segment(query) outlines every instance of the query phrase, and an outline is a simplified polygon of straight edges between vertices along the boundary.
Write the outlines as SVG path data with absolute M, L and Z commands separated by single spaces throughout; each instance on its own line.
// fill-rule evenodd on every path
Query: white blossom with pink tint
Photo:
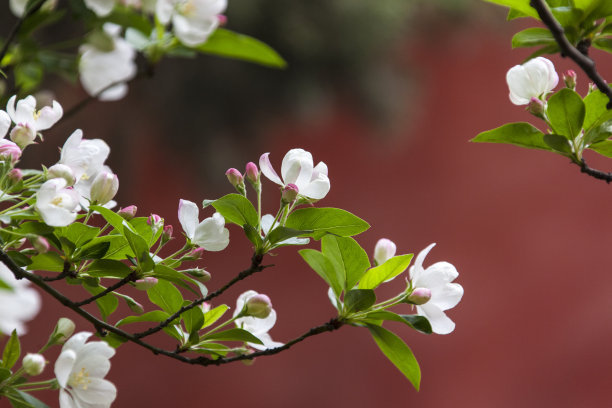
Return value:
M 261 172 L 270 180 L 275 183 L 284 187 L 291 183 L 297 186 L 300 195 L 311 199 L 319 200 L 325 197 L 330 189 L 330 182 L 328 176 L 328 170 L 325 162 L 320 162 L 314 167 L 311 153 L 299 148 L 290 150 L 284 157 L 282 162 L 281 169 L 282 180 L 273 168 L 269 159 L 269 153 L 265 153 L 261 156 L 259 161 Z
M 181 199 L 179 203 L 178 213 L 178 217 L 186 236 L 190 239 L 192 243 L 208 251 L 220 251 L 226 248 L 229 243 L 229 231 L 225 226 L 225 219 L 221 214 L 216 213 L 199 223 L 199 209 L 196 204 L 190 201 Z
M 558 75 L 552 62 L 544 57 L 536 57 L 521 65 L 517 65 L 513 67 L 507 72 L 506 79 L 510 91 L 509 96 L 512 103 L 516 105 L 526 105 L 530 103 L 531 98 L 543 98 L 557 86 L 559 79 Z
M 374 253 L 374 258 L 376 265 L 381 265 L 391 258 L 395 256 L 396 250 L 396 244 L 392 241 L 386 238 L 383 238 L 378 240 L 375 246 Z
M 11 335 L 12 330 L 16 330 L 18 335 L 22 335 L 26 333 L 24 322 L 30 320 L 39 312 L 41 302 L 40 297 L 37 291 L 29 287 L 30 283 L 25 279 L 17 280 L 14 275 L 4 263 L 0 262 L 0 279 L 6 287 L 0 287 L 0 333 Z
M 13 95 L 8 101 L 7 106 L 7 112 L 12 121 L 15 123 L 16 127 L 25 127 L 35 134 L 41 131 L 46 130 L 53 126 L 56 122 L 60 120 L 63 114 L 63 110 L 61 106 L 57 101 L 53 101 L 51 106 L 46 106 L 38 110 L 36 108 L 36 100 L 34 96 L 29 96 L 16 102 L 17 95 Z
M 0 138 L 4 138 L 6 135 L 11 125 L 12 121 L 10 117 L 6 111 L 0 110 Z
M 462 298 L 464 291 L 462 286 L 456 283 L 450 283 L 458 277 L 458 273 L 455 267 L 451 264 L 447 262 L 438 262 L 424 269 L 423 264 L 426 256 L 435 245 L 435 243 L 433 243 L 420 252 L 416 258 L 415 263 L 410 269 L 411 284 L 417 297 L 415 304 L 424 301 L 421 305 L 416 305 L 417 313 L 427 318 L 431 325 L 434 333 L 441 334 L 447 334 L 452 332 L 455 327 L 455 323 L 443 312 L 456 306 Z M 417 291 L 422 288 L 428 291 Z M 424 299 L 429 296 L 429 300 Z
M 220 22 L 219 15 L 224 12 L 227 6 L 227 0 L 158 0 L 156 6 L 156 15 L 159 21 L 165 25 L 172 22 L 173 31 L 177 38 L 185 45 L 191 47 L 204 43 L 219 25 Z
M 46 224 L 58 227 L 70 225 L 75 220 L 80 209 L 79 201 L 81 197 L 73 188 L 66 188 L 66 180 L 62 178 L 54 178 L 43 183 L 36 195 L 36 201 L 35 208 L 41 216 Z
M 268 333 L 276 323 L 277 315 L 275 310 L 272 307 L 269 313 L 265 318 L 259 318 L 251 316 L 246 316 L 236 319 L 235 322 L 236 326 L 248 331 L 261 340 L 263 344 L 247 343 L 252 347 L 259 350 L 262 350 L 279 347 L 283 345 L 283 343 L 273 341 L 271 337 Z M 243 293 L 238 297 L 235 311 L 233 315 L 234 317 L 241 313 L 251 297 L 260 295 L 255 291 L 250 290 Z
M 90 200 L 100 205 L 104 205 L 113 199 L 117 192 L 119 187 L 119 183 L 117 175 L 111 172 L 103 170 L 97 174 L 92 183 L 90 191 Z

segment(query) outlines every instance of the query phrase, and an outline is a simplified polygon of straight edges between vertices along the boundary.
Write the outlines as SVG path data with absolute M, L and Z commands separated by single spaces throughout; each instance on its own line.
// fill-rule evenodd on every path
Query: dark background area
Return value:
M 437 9 L 417 3 L 399 19 L 358 19 L 341 10 L 332 17 L 324 2 L 269 2 L 258 10 L 260 29 L 253 28 L 232 10 L 247 6 L 244 0 L 230 3 L 228 28 L 261 38 L 282 52 L 290 64 L 286 71 L 274 71 L 243 63 L 206 57 L 161 63 L 153 79 L 132 84 L 128 98 L 116 103 L 96 103 L 48 132 L 45 143 L 28 149 L 30 163 L 54 164 L 58 157 L 55 150 L 76 127 L 84 128 L 86 138 L 104 138 L 112 148 L 109 164 L 120 176 L 120 205 L 137 204 L 141 216 L 155 211 L 180 230 L 176 214 L 179 197 L 197 202 L 232 192 L 223 172 L 230 167 L 241 169 L 267 151 L 277 170 L 286 151 L 299 146 L 328 164 L 332 190 L 320 205 L 344 208 L 371 222 L 372 228 L 357 238 L 370 254 L 381 236 L 396 241 L 399 253 L 416 253 L 432 242 L 437 242 L 425 265 L 444 260 L 456 265 L 465 294 L 461 303 L 447 314 L 458 324 L 453 334 L 426 336 L 402 327 L 393 327 L 411 347 L 422 367 L 422 390 L 417 393 L 379 351 L 364 329 L 351 327 L 314 337 L 277 356 L 257 359 L 253 366 L 190 367 L 127 344 L 119 348 L 108 377 L 120 390 L 114 407 L 332 407 L 336 406 L 435 407 L 603 407 L 611 404 L 612 362 L 609 351 L 612 334 L 612 279 L 610 268 L 611 186 L 586 176 L 561 156 L 509 146 L 468 143 L 478 133 L 511 121 L 538 122 L 508 100 L 504 73 L 530 53 L 524 50 L 510 51 L 510 37 L 528 22 L 504 23 L 504 11 L 488 4 L 467 2 L 464 7 Z M 231 289 L 220 301 L 234 307 L 237 295 L 251 288 L 269 295 L 280 318 L 270 333 L 276 341 L 287 341 L 334 317 L 324 283 L 291 248 L 281 248 L 265 261 L 276 265 Z M 237 227 L 230 227 L 231 246 L 222 253 L 208 253 L 201 263 L 213 274 L 212 291 L 250 265 L 250 245 Z M 77 321 L 77 330 L 92 330 L 88 324 L 43 295 L 43 310 L 22 339 L 25 349 L 32 351 L 44 343 L 58 316 L 64 315 Z M 292 47 L 293 34 L 278 43 L 265 30 L 285 24 L 288 33 L 303 33 L 302 54 Z M 84 97 L 82 91 L 55 84 L 58 100 L 67 108 Z M 382 39 L 368 48 L 340 27 L 353 25 L 353 32 L 380 33 Z M 276 186 L 264 183 L 265 207 L 271 213 L 277 204 Z M 604 78 L 612 67 L 609 56 L 593 51 Z M 390 296 L 403 288 L 399 278 L 382 291 Z M 573 67 L 569 61 L 553 58 L 559 72 Z M 605 160 L 592 156 L 592 165 L 611 170 Z M 57 392 L 48 392 L 43 399 L 57 406 Z M 585 93 L 587 78 L 579 71 L 579 91 Z M 388 21 L 397 34 L 386 37 Z M 289 17 L 309 22 L 303 28 Z

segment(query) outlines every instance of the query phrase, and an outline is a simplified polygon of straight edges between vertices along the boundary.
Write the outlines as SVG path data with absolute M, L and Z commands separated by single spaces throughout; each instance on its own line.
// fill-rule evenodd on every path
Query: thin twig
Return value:
M 101 292 L 89 298 L 83 300 L 79 302 L 72 302 L 76 307 L 80 307 L 84 305 L 89 304 L 98 299 L 120 288 L 130 282 L 136 280 L 136 274 L 133 272 L 121 280 L 111 286 L 110 286 Z
M 596 69 L 595 62 L 590 58 L 571 44 L 565 35 L 565 32 L 563 28 L 550 11 L 544 0 L 530 0 L 530 5 L 536 10 L 542 21 L 550 31 L 560 48 L 562 57 L 568 57 L 574 61 L 588 76 L 597 86 L 597 88 L 609 98 L 607 108 L 612 110 L 612 89 L 600 75 Z
M 42 280 L 48 282 L 62 280 L 66 277 L 72 277 L 76 278 L 76 274 L 75 272 L 70 270 L 71 264 L 70 262 L 66 261 L 64 261 L 63 271 L 59 274 L 53 277 L 40 277 Z
M 216 291 L 208 294 L 206 297 L 200 298 L 181 308 L 175 313 L 157 325 L 135 335 L 136 338 L 142 338 L 153 334 L 161 330 L 181 315 L 181 314 L 198 306 L 205 302 L 210 300 L 220 295 L 236 283 L 255 273 L 263 270 L 272 265 L 261 265 L 264 256 L 260 254 L 254 254 L 251 259 L 251 264 L 249 268 L 241 272 L 225 285 Z
M 24 21 L 30 16 L 38 11 L 41 7 L 45 0 L 40 0 L 35 3 L 27 10 L 24 13 L 18 20 L 8 35 L 6 40 L 0 52 L 0 61 L 2 61 L 8 51 L 10 45 L 16 37 Z
M 608 184 L 612 182 L 612 172 L 608 172 L 608 173 L 598 170 L 589 167 L 583 158 L 580 165 L 581 171 L 582 172 L 589 175 L 594 178 L 606 181 Z

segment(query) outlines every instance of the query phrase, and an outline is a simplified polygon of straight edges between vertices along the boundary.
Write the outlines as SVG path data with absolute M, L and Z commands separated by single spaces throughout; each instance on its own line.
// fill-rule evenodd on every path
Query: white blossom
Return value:
M 27 279 L 17 280 L 14 275 L 4 263 L 0 262 L 0 280 L 9 288 L 0 287 L 0 333 L 9 334 L 16 329 L 18 336 L 26 333 L 24 322 L 30 320 L 39 312 L 41 302 L 40 297 L 37 291 L 29 287 L 30 283 Z
M 531 98 L 542 98 L 553 89 L 557 86 L 559 78 L 551 61 L 543 57 L 538 57 L 528 61 L 521 65 L 517 65 L 513 67 L 507 72 L 506 79 L 510 91 L 509 96 L 512 103 L 516 105 L 526 105 L 530 103 Z
M 0 110 L 0 138 L 4 138 L 6 135 L 11 125 L 11 119 L 7 112 Z
M 395 256 L 396 250 L 396 246 L 394 242 L 385 238 L 383 238 L 378 240 L 375 246 L 374 253 L 374 259 L 377 265 L 381 265 L 391 258 Z
M 36 195 L 36 202 L 35 207 L 37 211 L 41 216 L 46 224 L 59 227 L 69 225 L 75 220 L 80 209 L 79 203 L 81 196 L 72 188 L 66 188 L 66 180 L 62 178 L 54 178 L 43 183 Z
M 110 369 L 110 359 L 116 351 L 105 342 L 99 341 L 86 343 L 87 339 L 93 334 L 88 332 L 80 332 L 71 337 L 64 345 L 55 365 L 54 370 L 60 389 L 60 394 L 59 398 L 60 408 L 108 408 L 116 398 L 117 391 L 115 385 L 104 378 Z
M 92 96 L 96 96 L 102 101 L 117 100 L 123 98 L 127 93 L 128 87 L 126 83 L 136 75 L 137 69 L 135 62 L 136 53 L 132 45 L 119 36 L 121 27 L 107 22 L 104 26 L 105 32 L 109 35 L 113 43 L 112 51 L 101 50 L 90 44 L 86 44 L 80 47 L 79 75 L 81 83 L 88 94 Z
M 436 245 L 433 243 L 420 252 L 416 258 L 415 263 L 410 269 L 411 282 L 414 289 L 420 288 L 429 289 L 431 292 L 431 298 L 426 303 L 416 306 L 418 314 L 426 317 L 431 324 L 433 332 L 440 334 L 447 334 L 452 332 L 455 327 L 455 323 L 443 312 L 456 306 L 462 298 L 464 291 L 462 286 L 456 283 L 450 283 L 459 276 L 455 267 L 451 264 L 447 262 L 438 262 L 425 269 L 423 267 L 423 262 L 428 253 Z
M 63 114 L 63 110 L 61 106 L 57 101 L 53 101 L 51 106 L 45 106 L 37 111 L 36 106 L 36 101 L 35 97 L 30 95 L 16 102 L 17 95 L 13 95 L 8 101 L 7 106 L 7 112 L 12 121 L 15 123 L 16 127 L 25 127 L 35 134 L 41 131 L 46 130 L 53 126 L 56 122 L 60 120 Z
M 111 13 L 115 5 L 115 0 L 84 0 L 86 6 L 93 11 L 96 15 L 100 17 L 104 17 Z
M 290 150 L 284 157 L 282 163 L 281 168 L 282 180 L 278 175 L 272 166 L 269 159 L 269 153 L 264 153 L 260 158 L 259 162 L 262 173 L 271 181 L 284 187 L 290 184 L 295 184 L 298 188 L 300 195 L 317 200 L 324 198 L 330 190 L 330 182 L 328 176 L 328 170 L 325 162 L 320 162 L 314 167 L 311 153 L 299 148 Z
M 227 6 L 227 0 L 158 0 L 156 7 L 156 16 L 163 25 L 172 22 L 173 30 L 177 38 L 185 45 L 191 47 L 204 43 L 219 25 L 219 20 L 218 15 L 224 12 Z
M 220 251 L 226 248 L 229 243 L 229 230 L 225 227 L 225 219 L 221 214 L 216 213 L 199 223 L 199 210 L 196 204 L 190 201 L 181 199 L 179 203 L 178 213 L 178 217 L 186 236 L 196 245 L 208 251 Z
M 236 326 L 248 331 L 261 340 L 263 344 L 247 343 L 252 347 L 259 350 L 262 350 L 279 347 L 283 345 L 283 343 L 273 341 L 271 337 L 268 333 L 275 324 L 276 323 L 277 315 L 275 310 L 271 309 L 270 313 L 264 318 L 259 318 L 251 316 L 247 316 L 236 319 L 235 322 Z M 243 309 L 246 303 L 251 297 L 259 295 L 256 291 L 250 290 L 243 293 L 238 297 L 236 307 L 233 316 L 237 316 Z

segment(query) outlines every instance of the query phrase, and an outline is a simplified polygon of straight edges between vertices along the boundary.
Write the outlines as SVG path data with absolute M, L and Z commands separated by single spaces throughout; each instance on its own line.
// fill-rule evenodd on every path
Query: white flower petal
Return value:
M 54 368 L 54 372 L 60 386 L 60 387 L 64 388 L 66 387 L 75 362 L 77 358 L 77 353 L 71 349 L 67 349 L 62 351 L 56 361 Z
M 79 351 L 84 354 L 89 354 L 102 356 L 107 359 L 109 359 L 115 355 L 115 350 L 105 342 L 101 341 L 94 341 L 96 342 L 91 342 L 84 344 L 82 348 Z
M 63 110 L 61 106 L 58 102 L 54 101 L 53 100 L 52 107 L 48 106 L 43 107 L 39 112 L 39 115 L 36 121 L 36 130 L 39 131 L 45 130 L 53 126 L 56 122 L 60 120 L 63 114 Z
M 291 183 L 297 185 L 300 193 L 302 194 L 302 190 L 310 183 L 313 172 L 313 161 L 311 153 L 301 149 L 291 149 L 285 156 L 282 161 L 281 172 L 282 177 L 285 184 L 289 184 Z
M 263 333 L 256 336 L 257 337 L 262 341 L 263 345 L 258 344 L 254 343 L 248 343 L 248 345 L 255 349 L 263 351 L 263 350 L 275 348 L 283 346 L 284 344 L 280 342 L 273 341 L 271 337 L 268 333 Z
M 96 15 L 100 17 L 104 17 L 108 15 L 112 10 L 115 4 L 115 0 L 84 0 L 87 7 L 96 13 Z
M 66 390 L 62 388 L 60 391 L 59 398 L 60 408 L 80 408 L 75 402 L 72 397 Z
M 92 334 L 91 332 L 80 332 L 75 334 L 68 340 L 66 342 L 62 348 L 62 351 L 67 350 L 72 350 L 78 352 L 84 345 L 87 340 Z
M 452 332 L 455 327 L 455 323 L 436 305 L 429 302 L 417 307 L 418 314 L 426 317 L 430 323 L 432 327 L 432 331 L 437 334 L 448 334 Z
M 178 217 L 182 227 L 186 235 L 189 239 L 193 239 L 195 231 L 199 221 L 199 210 L 198 206 L 194 203 L 188 200 L 180 199 L 179 203 L 178 212 Z
M 320 174 L 318 179 L 312 181 L 304 186 L 305 187 L 300 188 L 299 193 L 304 196 L 314 199 L 320 200 L 326 196 L 330 190 L 330 182 L 327 176 L 323 174 Z
M 11 121 L 10 117 L 6 111 L 0 110 L 0 138 L 4 138 L 6 135 L 11 125 Z
M 226 248 L 229 243 L 229 230 L 223 227 L 224 223 L 224 220 L 220 213 L 216 213 L 211 217 L 207 218 L 200 223 L 196 228 L 194 234 L 193 243 L 209 251 L 220 251 Z
M 169 23 L 173 13 L 174 9 L 174 3 L 170 0 L 157 0 L 155 12 L 157 18 L 161 23 L 165 25 Z
M 280 178 L 273 168 L 270 162 L 269 157 L 269 153 L 265 153 L 260 156 L 259 164 L 261 171 L 269 180 L 279 185 L 284 185 L 283 181 Z
M 117 390 L 114 384 L 107 380 L 99 378 L 90 377 L 86 389 L 78 387 L 75 387 L 71 390 L 76 398 L 88 404 L 95 404 L 95 406 L 100 406 L 109 407 L 112 402 L 116 399 Z
M 452 308 L 456 306 L 460 301 L 464 293 L 464 289 L 460 284 L 454 283 L 449 283 L 438 289 L 432 292 L 432 296 L 428 303 L 430 302 L 436 305 L 442 310 L 447 310 Z
M 411 279 L 418 279 L 419 275 L 423 272 L 423 262 L 426 257 L 430 251 L 436 244 L 432 243 L 418 254 L 416 258 L 413 266 L 409 269 Z

